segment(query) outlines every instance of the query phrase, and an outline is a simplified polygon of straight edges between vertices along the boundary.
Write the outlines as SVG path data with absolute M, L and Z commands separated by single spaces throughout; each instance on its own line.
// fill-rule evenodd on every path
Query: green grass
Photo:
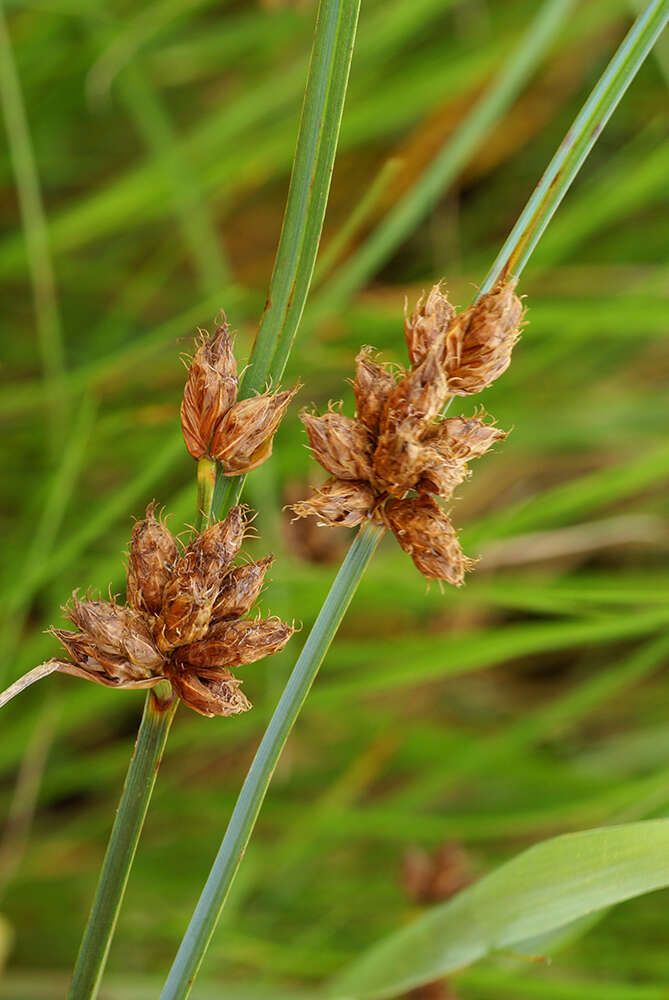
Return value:
M 398 878 L 405 847 L 459 837 L 482 875 L 536 840 L 592 825 L 668 814 L 666 711 L 667 552 L 667 369 L 666 77 L 651 56 L 611 121 L 523 275 L 529 322 L 508 373 L 482 400 L 513 435 L 477 467 L 453 507 L 467 551 L 484 557 L 462 592 L 430 593 L 390 538 L 382 542 L 287 748 L 194 997 L 217 996 L 225 974 L 239 1000 L 309 994 L 369 945 L 417 915 Z M 225 307 L 247 357 L 263 305 L 281 224 L 312 27 L 313 7 L 163 3 L 132 10 L 126 3 L 11 1 L 5 11 L 45 208 L 62 328 L 70 420 L 67 444 L 53 459 L 47 448 L 49 375 L 43 365 L 10 146 L 0 142 L 0 279 L 3 285 L 2 609 L 11 656 L 0 667 L 9 681 L 54 651 L 44 631 L 74 587 L 123 588 L 122 554 L 133 521 L 154 495 L 173 510 L 175 527 L 192 519 L 195 469 L 177 440 L 175 423 L 190 335 Z M 443 275 L 456 302 L 466 305 L 562 136 L 630 22 L 629 4 L 595 0 L 575 6 L 542 63 L 483 141 L 349 294 L 332 294 L 402 198 L 419 198 L 421 181 L 517 44 L 537 4 L 369 1 L 363 8 L 326 224 L 324 251 L 344 228 L 391 159 L 400 161 L 311 301 L 285 375 L 307 385 L 277 439 L 273 462 L 249 478 L 246 495 L 278 556 L 262 605 L 311 627 L 337 566 L 306 560 L 277 509 L 316 472 L 295 417 L 297 406 L 342 397 L 351 413 L 350 360 L 362 342 L 403 361 L 402 306 Z M 57 710 L 28 840 L 0 904 L 15 937 L 0 998 L 47 998 L 65 993 L 143 701 L 55 676 L 4 710 L 0 746 L 0 816 L 6 816 L 44 704 L 53 696 Z M 244 719 L 206 721 L 181 708 L 174 724 L 110 958 L 110 999 L 157 995 L 228 819 L 239 785 L 302 640 L 298 636 L 276 662 L 246 668 L 246 687 L 257 708 Z M 544 966 L 508 959 L 462 973 L 455 986 L 465 1000 L 503 996 L 656 1000 L 665 983 L 666 899 L 662 894 L 625 903 Z M 91 71 L 109 51 L 130 54 L 113 78 L 108 102 L 89 104 Z M 613 524 L 613 539 L 601 544 L 595 525 Z M 552 556 L 542 556 L 537 533 L 550 536 Z M 574 528 L 591 544 L 573 551 Z

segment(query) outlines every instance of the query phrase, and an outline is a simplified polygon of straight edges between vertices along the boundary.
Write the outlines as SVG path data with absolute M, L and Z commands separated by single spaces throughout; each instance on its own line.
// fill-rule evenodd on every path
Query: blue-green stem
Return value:
M 304 309 L 312 278 L 324 220 L 347 87 L 360 4 L 360 0 L 321 0 L 319 8 L 295 157 L 280 239 L 264 311 L 247 371 L 240 387 L 240 398 L 247 397 L 262 389 L 269 380 L 275 386 L 282 378 Z M 219 479 L 214 500 L 214 508 L 222 514 L 239 499 L 245 477 L 235 476 Z
M 67 1000 L 87 1000 L 97 995 L 106 962 L 133 860 L 156 778 L 162 754 L 177 705 L 168 682 L 163 681 L 148 693 L 134 752 L 126 779 L 110 837 L 89 919 L 79 952 Z
M 161 1000 L 174 1000 L 188 996 L 220 915 L 250 837 L 279 757 L 325 656 L 368 564 L 383 533 L 383 528 L 369 521 L 361 527 L 336 577 L 288 681 L 248 772 L 234 809 L 223 841 L 161 995 Z
M 381 528 L 370 522 L 362 527 L 346 557 L 292 673 L 245 780 L 221 846 L 161 994 L 161 1000 L 180 1000 L 188 996 L 222 911 L 228 893 L 253 829 L 279 756 L 331 642 L 382 534 Z M 552 161 L 561 160 L 564 172 L 554 173 L 556 195 L 543 179 L 539 186 L 540 198 L 533 197 L 522 216 L 522 224 L 515 227 L 487 277 L 484 288 L 490 288 L 498 278 L 510 272 L 520 273 L 555 210 L 608 118 L 630 83 L 667 19 L 669 0 L 654 0 L 639 18 L 623 43 Z M 573 148 L 577 150 L 573 161 L 569 151 Z

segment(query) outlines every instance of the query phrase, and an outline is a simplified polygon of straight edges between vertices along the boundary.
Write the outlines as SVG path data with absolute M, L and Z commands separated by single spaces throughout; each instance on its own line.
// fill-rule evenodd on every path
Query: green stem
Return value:
M 233 812 L 223 841 L 161 995 L 161 1000 L 179 1000 L 188 996 L 222 911 L 225 901 L 249 840 L 279 757 L 331 643 L 385 529 L 368 521 L 361 527 L 336 577 L 288 681 L 248 772 Z
M 500 277 L 509 274 L 519 276 L 527 263 L 542 234 L 602 131 L 669 19 L 669 0 L 651 0 L 636 20 L 569 129 L 503 246 L 481 288 L 481 293 L 488 291 Z
M 197 469 L 197 520 L 196 527 L 199 532 L 209 521 L 211 517 L 213 499 L 216 480 L 216 461 L 206 456 L 199 458 Z
M 279 756 L 330 644 L 384 530 L 369 522 L 362 527 L 346 557 L 304 647 L 263 738 L 243 785 L 219 851 L 165 984 L 160 1000 L 181 1000 L 188 996 L 218 921 L 228 893 L 254 826 Z M 522 269 L 556 208 L 608 118 L 630 83 L 668 17 L 669 0 L 654 0 L 648 6 L 626 38 L 554 158 L 563 165 L 553 173 L 554 188 L 543 179 L 488 275 L 484 289 L 489 287 L 514 264 L 515 274 Z M 541 209 L 528 207 L 537 201 Z
M 348 80 L 360 4 L 360 0 L 321 0 L 319 8 L 294 162 L 285 213 L 266 304 L 247 371 L 240 388 L 240 399 L 263 389 L 268 380 L 276 385 L 282 378 L 303 312 L 312 278 L 324 220 Z M 215 496 L 215 510 L 224 511 L 237 502 L 243 487 L 244 477 L 219 478 Z
M 96 996 L 104 970 L 130 871 L 155 781 L 162 754 L 178 701 L 173 696 L 168 682 L 162 682 L 148 693 L 134 752 L 126 778 L 99 879 L 95 897 L 84 936 L 80 948 L 67 1000 L 87 1000 Z

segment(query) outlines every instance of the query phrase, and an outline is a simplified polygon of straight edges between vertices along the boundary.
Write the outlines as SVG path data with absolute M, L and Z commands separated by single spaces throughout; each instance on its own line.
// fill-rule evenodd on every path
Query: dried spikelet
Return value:
M 187 450 L 196 460 L 207 454 L 216 427 L 222 417 L 235 402 L 237 393 L 237 368 L 227 324 L 224 319 L 212 338 L 202 331 L 198 348 L 191 362 L 181 407 L 181 423 Z
M 419 571 L 428 579 L 443 580 L 459 587 L 464 581 L 465 572 L 473 566 L 473 562 L 464 555 L 460 547 L 455 530 L 448 517 L 432 497 L 422 497 L 388 501 L 384 511 L 384 518 L 404 551 L 410 555 Z
M 331 479 L 311 495 L 307 500 L 296 503 L 290 508 L 297 518 L 316 516 L 320 525 L 333 527 L 338 526 L 354 527 L 360 524 L 374 509 L 376 498 L 374 491 L 368 484 L 362 481 L 347 481 Z
M 361 422 L 331 410 L 320 417 L 304 411 L 299 415 L 306 429 L 313 456 L 325 469 L 338 479 L 349 480 L 369 480 L 372 474 L 372 461 L 373 439 L 367 427 Z
M 195 671 L 175 671 L 169 677 L 176 692 L 193 710 L 207 717 L 227 717 L 248 711 L 252 706 L 239 687 L 241 683 L 233 674 L 226 670 L 219 671 L 216 677 L 208 679 L 200 678 Z
M 501 375 L 509 366 L 513 348 L 519 336 L 519 329 L 522 316 L 522 303 L 515 293 L 516 279 L 508 281 L 500 280 L 491 291 L 481 296 L 479 300 L 458 316 L 447 333 L 443 360 L 450 393 L 461 396 L 473 394 L 481 391 Z
M 163 658 L 157 650 L 145 619 L 140 613 L 131 608 L 119 606 L 112 602 L 92 601 L 78 601 L 76 590 L 72 596 L 72 609 L 66 609 L 69 617 L 85 636 L 91 640 L 100 652 L 128 660 L 145 675 L 156 670 L 163 663 Z
M 431 348 L 441 340 L 455 317 L 457 312 L 441 289 L 441 284 L 437 283 L 433 287 L 427 297 L 420 299 L 409 319 L 405 311 L 404 327 L 407 347 L 412 366 L 417 366 L 422 362 Z
M 223 667 L 234 667 L 252 663 L 260 659 L 277 652 L 284 647 L 293 633 L 295 628 L 276 617 L 266 619 L 250 620 L 240 620 L 232 622 L 220 622 L 212 627 L 205 639 L 180 647 L 175 654 L 175 661 L 195 669 L 200 677 L 213 676 L 210 672 Z
M 436 494 L 448 500 L 455 489 L 469 474 L 467 462 L 486 453 L 495 442 L 506 438 L 506 433 L 481 417 L 473 417 L 467 418 L 459 416 L 440 421 L 423 439 L 424 450 L 423 457 L 424 469 L 416 487 L 419 491 Z
M 396 387 L 396 383 L 392 374 L 385 368 L 372 360 L 373 349 L 365 346 L 356 357 L 356 373 L 353 385 L 356 403 L 356 415 L 374 435 L 378 432 L 379 424 L 383 410 L 389 397 Z
M 212 624 L 223 619 L 239 618 L 248 613 L 255 603 L 261 591 L 266 573 L 274 560 L 274 555 L 269 555 L 263 559 L 240 566 L 233 570 L 223 581 L 211 613 L 211 620 Z
M 147 507 L 145 519 L 135 523 L 132 532 L 128 561 L 126 598 L 129 605 L 141 612 L 146 612 L 152 615 L 157 614 L 160 609 L 163 591 L 177 561 L 178 551 L 174 537 L 163 522 L 155 516 L 156 504 L 152 503 Z
M 222 418 L 216 427 L 211 445 L 211 455 L 221 462 L 224 475 L 238 475 L 245 474 L 260 465 L 271 455 L 274 435 L 289 404 L 300 387 L 297 383 L 292 389 L 274 393 L 269 392 L 237 402 Z
M 206 634 L 220 589 L 222 579 L 239 550 L 244 536 L 245 522 L 243 509 L 236 505 L 225 520 L 212 525 L 194 539 L 177 565 L 171 579 L 165 587 L 160 614 L 154 628 L 154 633 L 157 645 L 163 651 L 199 640 Z

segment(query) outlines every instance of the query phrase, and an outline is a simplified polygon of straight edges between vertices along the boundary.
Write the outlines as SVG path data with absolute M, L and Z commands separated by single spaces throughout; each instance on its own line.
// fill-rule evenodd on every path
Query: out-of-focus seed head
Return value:
M 187 449 L 196 460 L 208 454 L 211 441 L 217 425 L 236 400 L 237 390 L 237 366 L 226 321 L 217 327 L 214 337 L 201 332 L 199 345 L 191 362 L 181 407 L 182 428 Z
M 500 280 L 491 291 L 483 295 L 453 322 L 446 336 L 444 355 L 444 368 L 448 381 L 448 389 L 451 394 L 462 396 L 480 392 L 500 376 L 509 366 L 513 348 L 518 339 L 522 314 L 522 303 L 515 293 L 516 279 L 508 281 Z
M 161 519 L 155 517 L 156 504 L 152 503 L 147 507 L 145 519 L 135 523 L 132 532 L 127 571 L 127 603 L 138 611 L 156 615 L 161 607 L 162 593 L 178 559 L 178 551 L 175 539 Z
M 474 565 L 463 553 L 450 520 L 433 498 L 423 496 L 415 498 L 388 501 L 384 510 L 384 518 L 404 551 L 410 555 L 419 571 L 428 579 L 442 580 L 457 586 L 463 585 L 465 572 Z
M 417 366 L 423 361 L 430 349 L 442 339 L 456 315 L 455 309 L 441 289 L 441 283 L 434 285 L 427 297 L 420 299 L 410 318 L 405 314 L 404 325 L 407 347 L 412 366 Z
M 289 404 L 299 388 L 299 383 L 291 389 L 275 393 L 268 392 L 237 402 L 222 418 L 217 425 L 211 445 L 211 455 L 220 461 L 224 475 L 243 475 L 260 465 L 271 455 L 274 436 Z
M 395 378 L 387 369 L 372 360 L 373 354 L 373 349 L 365 346 L 356 357 L 356 373 L 353 385 L 356 403 L 356 416 L 374 435 L 378 432 L 381 416 L 389 397 L 396 387 Z
M 319 417 L 304 410 L 299 416 L 306 429 L 313 457 L 332 475 L 341 480 L 370 480 L 372 473 L 372 460 L 373 438 L 368 428 L 360 421 L 347 417 L 336 411 L 331 410 Z
M 203 640 L 180 647 L 175 654 L 175 661 L 197 670 L 199 676 L 211 676 L 210 671 L 217 671 L 223 667 L 235 667 L 251 663 L 277 652 L 283 648 L 294 632 L 294 627 L 276 617 L 266 619 L 229 621 L 223 621 L 213 625 Z
M 306 500 L 298 502 L 290 507 L 296 518 L 316 516 L 320 525 L 333 527 L 338 526 L 354 527 L 358 525 L 372 513 L 376 500 L 375 491 L 364 481 L 346 481 L 332 478 Z
M 211 619 L 212 624 L 223 619 L 237 619 L 248 613 L 254 605 L 260 594 L 267 571 L 274 561 L 274 555 L 269 555 L 263 559 L 240 566 L 235 569 L 224 579 L 212 610 Z
M 252 706 L 241 690 L 241 682 L 233 674 L 226 670 L 218 671 L 216 676 L 211 678 L 201 678 L 194 670 L 179 670 L 171 673 L 170 680 L 177 695 L 193 710 L 207 717 L 227 717 L 248 711 Z

